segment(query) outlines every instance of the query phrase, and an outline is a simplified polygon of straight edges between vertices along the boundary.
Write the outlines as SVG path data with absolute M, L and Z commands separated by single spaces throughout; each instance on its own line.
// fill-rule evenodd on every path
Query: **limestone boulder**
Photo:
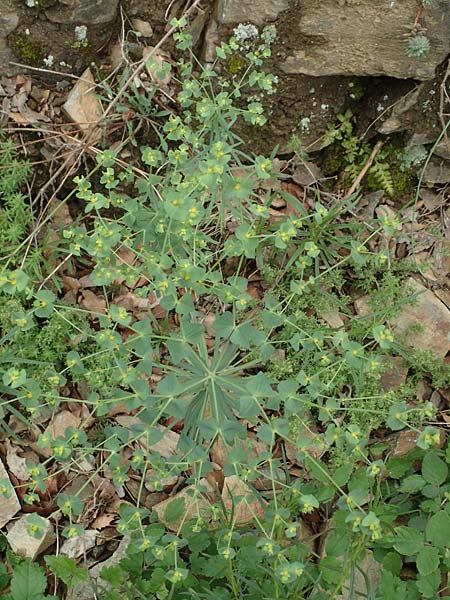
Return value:
M 384 76 L 425 80 L 433 78 L 436 68 L 447 56 L 450 39 L 450 7 L 448 3 L 436 2 L 426 8 L 424 15 L 430 47 L 428 54 L 420 59 L 411 58 L 407 56 L 408 39 L 407 35 L 416 19 L 418 2 L 394 0 L 315 0 L 218 0 L 217 20 L 223 25 L 250 22 L 256 25 L 261 25 L 276 21 L 279 38 L 278 45 L 279 66 L 284 73 L 316 76 Z

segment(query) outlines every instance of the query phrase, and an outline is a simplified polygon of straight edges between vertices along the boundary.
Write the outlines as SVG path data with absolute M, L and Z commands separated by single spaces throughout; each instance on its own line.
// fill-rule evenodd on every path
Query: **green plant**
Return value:
M 334 174 L 343 168 L 346 178 L 345 183 L 350 186 L 356 179 L 369 159 L 372 152 L 372 147 L 368 142 L 360 140 L 354 132 L 353 117 L 351 110 L 347 110 L 345 114 L 338 115 L 338 125 L 329 124 L 322 143 L 322 149 L 326 149 L 323 166 L 325 173 Z M 376 153 L 373 163 L 368 169 L 366 179 L 368 188 L 374 190 L 382 189 L 390 196 L 403 193 L 407 189 L 411 187 L 414 179 L 412 167 L 424 161 L 423 150 L 419 153 L 410 149 L 404 149 L 397 141 L 386 144 Z
M 437 413 L 431 402 L 412 403 L 410 383 L 388 393 L 381 389 L 382 361 L 406 352 L 387 324 L 407 297 L 402 275 L 409 272 L 384 251 L 373 252 L 371 244 L 396 236 L 398 220 L 384 215 L 365 223 L 354 218 L 358 195 L 338 201 L 318 192 L 312 207 L 304 204 L 282 187 L 284 176 L 276 171 L 274 157 L 250 156 L 233 128 L 240 118 L 259 126 L 266 122 L 260 101 L 249 96 L 249 90 L 271 93 L 275 80 L 260 68 L 270 53 L 271 31 L 261 36 L 253 25 L 238 29 L 235 37 L 217 47 L 217 61 L 203 70 L 190 49 L 191 39 L 174 20 L 176 48 L 187 53 L 173 64 L 150 57 L 147 65 L 158 83 L 171 75 L 179 111 L 160 108 L 157 82 L 146 97 L 131 87 L 119 110 L 136 109 L 155 138 L 154 145 L 140 143 L 139 132 L 128 126 L 133 165 L 124 163 L 120 149 L 99 151 L 89 173 L 74 178 L 74 188 L 64 202 L 77 198 L 85 208 L 51 248 L 56 261 L 67 262 L 71 278 L 86 270 L 98 304 L 94 310 L 62 302 L 59 283 L 38 252 L 32 260 L 27 250 L 35 240 L 40 249 L 53 213 L 44 214 L 33 232 L 27 231 L 33 217 L 23 196 L 8 202 L 24 225 L 4 250 L 0 282 L 2 426 L 9 432 L 12 416 L 34 431 L 33 446 L 40 461 L 27 460 L 21 491 L 29 512 L 27 534 L 41 538 L 45 521 L 36 511 L 44 497 L 54 503 L 52 516 L 66 541 L 80 536 L 93 515 L 81 495 L 100 476 L 110 481 L 115 492 L 125 498 L 114 525 L 118 533 L 131 536 L 125 560 L 102 571 L 97 592 L 109 600 L 122 598 L 331 599 L 338 596 L 368 548 L 384 561 L 383 549 L 397 550 L 392 534 L 406 513 L 396 507 L 395 481 L 417 466 L 413 461 L 404 468 L 389 459 L 390 448 L 375 449 L 370 440 L 379 426 L 396 433 L 404 429 L 416 432 L 420 460 L 428 449 L 442 475 L 439 429 L 427 424 Z M 19 581 L 33 587 L 35 600 L 45 598 L 44 568 L 13 557 L 6 550 L 7 567 L 0 577 L 12 600 Z M 369 149 L 357 140 L 349 112 L 326 135 L 325 142 L 342 144 L 349 173 L 366 160 Z M 65 556 L 46 556 L 46 569 L 71 588 L 88 579 L 87 570 Z M 46 425 L 62 405 L 81 409 L 79 423 L 55 434 Z M 444 366 L 430 356 L 411 357 L 416 373 L 431 372 L 436 384 L 448 381 Z M 12 151 L 3 160 L 13 165 L 2 183 L 11 198 L 25 178 Z M 356 287 L 371 295 L 368 315 L 356 319 L 350 307 L 350 295 Z M 440 541 L 424 531 L 444 574 L 447 560 Z M 428 511 L 444 522 L 446 486 Z M 164 506 L 150 510 L 145 503 L 148 493 L 167 494 Z M 346 319 L 335 326 L 326 322 L 324 311 L 338 308 Z M 259 272 L 265 296 L 260 299 L 251 289 L 252 273 Z M 387 187 L 388 177 L 379 162 L 371 175 Z M 286 203 L 286 212 L 273 214 L 272 201 L 281 197 Z M 9 497 L 14 491 L 8 479 L 0 481 L 0 494 Z M 51 492 L 50 482 L 67 477 L 60 493 Z M 83 483 L 74 491 L 70 477 L 82 471 Z M 377 594 L 384 598 L 390 575 L 385 575 Z M 317 524 L 328 524 L 330 513 L 334 519 L 330 536 Z M 223 449 L 220 464 L 212 457 L 218 446 Z M 238 54 L 240 69 L 226 69 Z M 398 580 L 393 583 L 410 591 L 415 587 Z M 178 439 L 168 453 L 169 438 Z M 419 574 L 424 561 L 416 557 Z M 320 538 L 326 553 L 314 542 Z M 145 307 L 138 313 L 133 302 Z

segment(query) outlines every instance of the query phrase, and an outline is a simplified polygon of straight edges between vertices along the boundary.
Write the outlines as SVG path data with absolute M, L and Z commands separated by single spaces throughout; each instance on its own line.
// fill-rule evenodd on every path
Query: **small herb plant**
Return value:
M 197 62 L 183 21 L 173 21 L 177 49 L 185 54 L 174 64 L 150 57 L 148 66 L 159 81 L 171 75 L 179 110 L 159 106 L 154 92 L 145 98 L 133 87 L 119 111 L 142 109 L 156 142 L 141 145 L 138 134 L 129 128 L 134 164 L 125 164 L 118 149 L 99 151 L 90 173 L 76 176 L 67 203 L 75 196 L 84 210 L 51 246 L 51 256 L 71 264 L 72 274 L 84 269 L 101 302 L 94 311 L 61 299 L 62 281 L 42 255 L 42 242 L 30 253 L 31 241 L 44 239 L 51 212 L 30 231 L 32 219 L 23 186 L 29 167 L 22 164 L 8 141 L 0 157 L 8 167 L 0 178 L 7 218 L 0 227 L 3 254 L 0 287 L 2 425 L 9 432 L 12 417 L 34 431 L 36 453 L 45 459 L 27 462 L 27 478 L 20 486 L 28 512 L 28 534 L 41 538 L 45 520 L 36 511 L 44 497 L 54 504 L 53 518 L 64 541 L 79 537 L 93 519 L 80 491 L 70 491 L 71 473 L 89 464 L 86 488 L 100 473 L 124 499 L 113 527 L 131 539 L 125 559 L 103 570 L 94 585 L 106 600 L 122 598 L 330 599 L 340 595 L 369 549 L 384 568 L 376 598 L 388 599 L 392 584 L 409 598 L 434 596 L 447 572 L 448 486 L 448 450 L 443 451 L 439 430 L 428 423 L 437 413 L 432 402 L 411 402 L 411 388 L 383 391 L 380 378 L 392 357 L 406 352 L 387 322 L 409 296 L 383 243 L 396 234 L 397 220 L 377 217 L 368 226 L 353 217 L 358 195 L 333 203 L 319 193 L 310 207 L 282 188 L 285 175 L 276 170 L 275 156 L 250 156 L 232 127 L 239 118 L 261 127 L 266 121 L 258 94 L 271 93 L 276 79 L 262 70 L 263 60 L 269 57 L 273 31 L 243 30 L 217 48 L 217 61 L 203 69 Z M 48 598 L 43 566 L 16 558 L 2 546 L 6 559 L 0 578 L 7 598 L 15 600 L 32 587 L 34 599 Z M 417 449 L 400 463 L 391 458 L 388 445 L 375 450 L 369 439 L 381 427 L 394 432 L 408 429 L 417 435 Z M 45 556 L 45 568 L 68 588 L 88 581 L 87 568 L 64 556 Z M 349 167 L 358 165 L 368 151 L 355 144 L 349 114 L 327 133 L 326 141 L 343 143 Z M 81 406 L 82 422 L 55 436 L 43 424 L 63 408 Z M 357 319 L 350 309 L 348 273 L 356 286 L 373 295 L 373 311 Z M 184 494 L 168 500 L 160 512 L 144 504 L 149 491 L 165 493 L 174 479 Z M 416 373 L 430 373 L 448 383 L 448 368 L 434 357 L 423 357 Z M 121 284 L 147 307 L 140 319 L 119 297 Z M 253 273 L 259 272 L 265 288 L 264 299 L 250 293 Z M 323 316 L 328 309 L 341 310 L 346 322 L 331 326 Z M 399 577 L 406 558 L 413 559 L 416 568 L 407 582 Z M 68 477 L 61 492 L 49 491 L 49 482 L 58 477 Z M 388 188 L 389 179 L 379 164 L 371 174 Z M 282 197 L 289 209 L 275 215 L 271 204 Z M 9 480 L 1 480 L 0 493 L 9 498 L 14 491 Z M 241 60 L 238 70 L 222 68 L 238 54 Z M 220 443 L 225 451 L 220 466 L 212 457 Z M 168 436 L 177 434 L 177 444 L 166 453 Z M 319 526 L 332 514 L 331 534 Z M 151 310 L 149 298 L 160 308 L 158 318 Z

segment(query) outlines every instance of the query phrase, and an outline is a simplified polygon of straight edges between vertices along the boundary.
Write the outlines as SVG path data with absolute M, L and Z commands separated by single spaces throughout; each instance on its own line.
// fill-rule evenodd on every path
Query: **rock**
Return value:
M 15 522 L 6 535 L 7 540 L 13 551 L 20 556 L 34 560 L 50 546 L 54 543 L 55 539 L 54 529 L 52 523 L 47 519 L 42 519 L 42 523 L 44 530 L 42 537 L 36 538 L 28 533 L 28 519 L 29 515 L 24 515 Z
M 420 326 L 420 330 L 407 337 L 406 345 L 411 348 L 419 350 L 433 350 L 439 357 L 444 358 L 450 349 L 450 312 L 446 305 L 438 299 L 434 293 L 411 277 L 405 282 L 413 295 L 407 298 L 399 314 L 389 325 L 396 336 L 404 335 L 411 326 Z M 369 303 L 370 295 L 365 295 L 354 300 L 355 311 L 360 316 L 367 316 L 372 312 Z
M 121 43 L 115 43 L 110 46 L 110 52 L 109 54 L 111 67 L 113 71 L 117 69 L 124 63 L 125 60 L 123 47 Z
M 416 447 L 419 433 L 415 431 L 407 430 L 409 431 L 403 431 L 393 436 L 396 441 L 394 448 L 391 455 L 391 458 L 400 458 L 407 455 L 412 449 Z
M 341 317 L 337 309 L 331 310 L 323 311 L 319 313 L 319 317 L 325 321 L 330 328 L 334 329 L 338 329 L 344 326 L 344 322 Z
M 130 535 L 126 535 L 122 539 L 118 547 L 108 560 L 106 560 L 97 564 L 89 570 L 89 574 L 90 580 L 79 585 L 69 589 L 66 596 L 66 600 L 92 600 L 97 597 L 102 597 L 96 595 L 95 591 L 99 583 L 104 588 L 109 589 L 109 584 L 101 581 L 100 573 L 103 568 L 114 567 L 126 556 L 126 552 L 131 539 Z
M 255 459 L 263 453 L 268 451 L 268 446 L 259 440 L 254 438 L 246 440 L 242 440 L 238 439 L 233 445 L 225 445 L 221 437 L 219 435 L 213 443 L 210 452 L 211 460 L 222 468 L 227 463 L 230 452 L 240 447 L 246 454 L 248 460 Z
M 162 478 L 158 473 L 158 472 L 152 469 L 146 470 L 144 485 L 146 489 L 150 492 L 154 492 L 161 491 L 165 492 L 171 489 L 175 486 L 179 479 L 178 475 L 168 475 Z M 158 482 L 156 486 L 154 482 Z
M 352 600 L 356 597 L 372 597 L 377 589 L 381 576 L 382 564 L 376 561 L 371 550 L 366 550 L 364 557 L 356 563 L 351 565 L 352 572 L 350 576 L 343 585 L 342 594 L 335 596 L 335 600 Z
M 141 19 L 133 18 L 131 21 L 134 30 L 139 33 L 143 36 L 149 38 L 153 36 L 153 29 L 150 23 Z
M 74 559 L 78 558 L 86 554 L 87 551 L 95 546 L 98 533 L 99 532 L 93 529 L 88 529 L 83 532 L 83 534 L 75 538 L 65 540 L 62 545 L 60 551 L 61 554 Z
M 426 81 L 417 86 L 403 92 L 399 89 L 396 94 L 389 94 L 391 107 L 387 112 L 387 118 L 381 119 L 380 124 L 376 127 L 379 133 L 387 135 L 397 132 L 406 132 L 409 137 L 408 145 L 411 150 L 415 146 L 421 146 L 432 143 L 436 140 L 441 131 L 441 124 L 439 120 L 440 87 L 443 74 L 439 72 L 433 80 Z M 388 89 L 394 91 L 393 83 Z M 408 82 L 402 83 L 405 87 Z
M 0 497 L 0 528 L 3 528 L 16 514 L 20 510 L 21 506 L 15 491 L 11 483 L 7 472 L 1 460 L 0 461 L 0 489 L 3 493 Z
M 417 88 L 409 92 L 399 99 L 390 112 L 388 117 L 378 128 L 379 133 L 387 135 L 406 129 L 409 123 L 408 115 L 411 110 L 417 107 L 421 93 L 421 88 L 419 85 Z
M 450 182 L 450 163 L 446 161 L 433 156 L 429 161 L 423 173 L 423 177 L 422 179 L 423 183 L 432 185 L 439 184 L 444 184 Z
M 292 179 L 301 186 L 306 187 L 314 184 L 320 181 L 324 177 L 320 169 L 315 163 L 311 162 L 304 162 L 302 165 L 297 166 L 292 176 Z
M 276 20 L 280 13 L 289 8 L 289 0 L 219 0 L 217 7 L 217 17 L 220 24 L 234 24 L 250 22 L 260 26 Z
M 384 2 L 369 0 L 349 1 L 323 0 L 319 3 L 315 0 L 303 0 L 301 10 L 295 9 L 294 2 L 290 3 L 291 10 L 279 18 L 289 20 L 290 30 L 286 44 L 289 53 L 281 67 L 284 72 L 320 76 L 327 75 L 386 76 L 406 79 L 411 78 L 422 80 L 433 79 L 436 67 L 447 55 L 449 43 L 450 9 L 438 2 L 427 8 L 426 13 L 431 50 L 421 61 L 407 56 L 407 41 L 401 32 L 409 29 L 416 18 L 417 7 L 414 3 L 406 4 L 397 1 L 387 6 Z M 233 10 L 233 18 L 247 13 L 247 3 L 240 2 L 241 10 Z M 259 15 L 259 0 L 252 0 L 254 13 Z
M 30 95 L 37 103 L 39 105 L 46 101 L 48 99 L 50 91 L 49 90 L 39 86 L 34 85 L 31 90 Z
M 382 362 L 390 368 L 381 375 L 380 384 L 383 390 L 387 392 L 405 384 L 408 372 L 408 368 L 403 358 L 401 357 L 384 356 Z
M 404 305 L 391 327 L 396 335 L 404 334 L 411 325 L 421 325 L 421 331 L 413 334 L 407 340 L 407 346 L 419 350 L 433 350 L 439 357 L 444 358 L 450 348 L 450 310 L 435 295 L 435 294 L 413 279 L 409 277 L 408 284 L 417 295 L 415 305 L 410 301 Z
M 100 25 L 114 22 L 116 18 L 119 0 L 60 0 L 57 6 L 45 10 L 45 15 L 51 22 L 64 24 L 71 23 L 78 25 L 81 23 L 88 25 Z
M 275 468 L 272 470 L 268 467 L 263 467 L 258 469 L 258 477 L 253 483 L 256 490 L 261 491 L 268 491 L 282 489 L 283 485 L 281 484 L 286 484 L 286 473 L 283 469 L 279 468 Z
M 224 506 L 229 512 L 230 516 L 233 511 L 234 519 L 235 526 L 242 526 L 253 522 L 255 518 L 259 519 L 263 517 L 265 511 L 263 502 L 257 498 L 252 489 L 236 475 L 225 477 L 222 493 L 222 499 Z
M 353 303 L 355 307 L 355 311 L 358 317 L 365 317 L 371 313 L 372 311 L 369 304 L 370 296 L 366 295 L 355 299 Z
M 433 152 L 434 155 L 447 160 L 450 160 L 450 140 L 446 139 L 445 140 L 445 136 L 437 145 L 434 149 Z
M 50 442 L 54 441 L 59 437 L 63 437 L 66 431 L 69 427 L 78 428 L 81 422 L 80 418 L 71 412 L 66 410 L 57 413 L 45 430 L 44 435 L 48 436 Z M 50 457 L 52 453 L 50 444 L 49 445 L 41 449 L 41 453 L 46 457 Z
M 94 92 L 95 81 L 89 68 L 83 72 L 81 77 L 74 86 L 62 108 L 69 119 L 79 127 L 85 133 L 91 132 L 96 126 L 102 115 L 102 111 L 101 104 Z M 94 135 L 97 139 L 100 134 L 98 127 Z
M 437 289 L 435 290 L 435 294 L 450 310 L 450 290 L 446 289 L 447 288 L 443 288 L 441 289 Z
M 192 44 L 194 48 L 200 40 L 202 36 L 203 32 L 208 21 L 208 14 L 204 9 L 203 11 L 199 6 L 197 15 L 195 16 L 189 24 L 186 29 L 186 33 L 192 36 Z
M 165 524 L 168 529 L 172 531 L 178 531 L 181 524 L 197 517 L 200 516 L 208 520 L 211 508 L 211 503 L 207 497 L 201 493 L 196 492 L 198 485 L 189 485 L 177 494 L 153 506 L 152 510 L 157 513 L 160 521 Z M 167 520 L 165 516 L 166 510 L 168 506 L 177 499 L 182 499 L 184 503 L 184 509 L 182 515 L 176 520 Z M 199 481 L 200 486 L 204 487 L 207 494 L 215 495 L 214 490 L 207 480 L 204 478 Z
M 0 16 L 1 38 L 5 37 L 14 31 L 17 27 L 19 23 L 19 15 L 17 12 L 10 10 L 4 10 L 4 7 L 0 4 Z
M 317 537 L 309 524 L 303 519 L 299 518 L 298 521 L 299 528 L 295 539 L 309 548 L 313 552 L 317 552 Z
M 204 40 L 201 55 L 202 60 L 207 64 L 213 63 L 217 56 L 215 50 L 216 46 L 220 44 L 220 39 L 217 20 L 213 19 L 210 19 L 206 27 L 204 35 Z
M 14 57 L 12 52 L 8 46 L 7 37 L 16 29 L 19 24 L 19 13 L 9 9 L 9 0 L 7 0 L 6 4 L 4 7 L 0 1 L 0 55 L 1 75 L 11 75 L 15 72 L 14 68 L 9 66 L 9 61 L 14 60 Z
M 147 444 L 147 436 L 143 433 L 141 437 L 139 437 L 139 443 L 145 452 L 155 452 L 161 454 L 162 457 L 167 459 L 179 454 L 177 448 L 180 436 L 179 434 L 161 425 L 157 425 L 156 428 L 163 434 L 160 440 L 154 444 L 150 445 Z M 142 421 L 137 417 L 128 415 L 115 416 L 115 419 L 119 425 L 130 429 L 134 426 L 138 426 L 143 425 Z
M 6 461 L 10 474 L 14 475 L 18 479 L 25 482 L 31 478 L 30 474 L 28 473 L 27 460 L 23 455 L 23 450 L 18 446 L 12 444 L 8 438 L 5 439 L 6 457 Z M 0 474 L 0 480 L 2 477 Z

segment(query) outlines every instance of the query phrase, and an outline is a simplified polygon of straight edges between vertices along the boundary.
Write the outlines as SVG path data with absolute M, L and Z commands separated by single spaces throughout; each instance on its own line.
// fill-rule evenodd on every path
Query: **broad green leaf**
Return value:
M 435 547 L 426 546 L 421 549 L 416 559 L 417 568 L 419 572 L 422 576 L 427 576 L 434 572 L 439 566 L 439 550 Z
M 416 584 L 418 589 L 421 593 L 424 598 L 435 600 L 437 597 L 437 592 L 439 588 L 441 580 L 441 574 L 438 569 L 426 576 L 419 575 Z
M 225 312 L 221 315 L 217 315 L 212 325 L 212 328 L 218 337 L 220 337 L 224 339 L 228 339 L 231 335 L 236 327 L 233 315 L 231 312 Z
M 446 548 L 449 546 L 450 534 L 450 516 L 446 511 L 442 510 L 435 513 L 428 522 L 425 531 L 426 539 L 434 545 L 441 548 Z
M 429 450 L 424 457 L 422 465 L 422 477 L 429 483 L 436 486 L 440 486 L 446 481 L 448 474 L 448 468 L 444 461 L 439 457 L 435 451 Z
M 0 563 L 0 591 L 7 587 L 7 586 L 9 582 L 10 578 L 6 564 L 2 563 Z
M 44 570 L 41 566 L 29 560 L 25 560 L 14 569 L 12 578 L 10 591 L 12 600 L 41 600 L 43 594 L 47 585 L 47 581 Z
M 401 558 L 397 552 L 388 552 L 385 556 L 383 560 L 383 568 L 388 570 L 390 572 L 395 575 L 399 575 L 402 567 L 403 562 Z
M 176 523 L 182 516 L 185 510 L 185 505 L 184 498 L 177 498 L 168 504 L 165 510 L 164 515 L 164 520 L 170 523 Z
M 421 490 L 424 486 L 426 482 L 425 482 L 424 478 L 417 474 L 415 474 L 405 478 L 401 483 L 400 488 L 399 488 L 401 492 L 414 494 Z
M 286 318 L 284 314 L 280 314 L 270 310 L 264 309 L 261 314 L 261 318 L 263 323 L 265 327 L 272 328 L 278 327 L 285 322 Z
M 414 555 L 420 552 L 424 545 L 423 534 L 410 527 L 402 526 L 394 528 L 395 534 L 393 546 L 395 550 L 401 554 L 407 556 Z
M 83 568 L 78 566 L 75 560 L 66 556 L 60 555 L 58 556 L 46 556 L 45 561 L 54 575 L 69 586 L 74 586 L 88 579 L 88 572 L 87 568 Z

